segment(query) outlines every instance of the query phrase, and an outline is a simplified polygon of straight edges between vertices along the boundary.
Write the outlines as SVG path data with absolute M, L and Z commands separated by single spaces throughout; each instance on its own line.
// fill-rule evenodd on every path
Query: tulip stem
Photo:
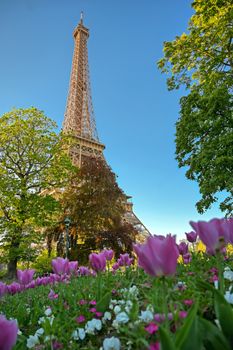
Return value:
M 163 295 L 163 312 L 165 316 L 165 326 L 168 332 L 169 332 L 169 328 L 168 313 L 167 296 L 167 291 L 168 293 L 167 287 L 166 280 L 165 276 L 162 276 Z
M 223 267 L 222 254 L 219 252 L 217 252 L 216 257 L 218 272 L 219 289 L 222 294 L 224 295 L 225 289 L 223 274 Z
M 99 270 L 97 273 L 97 297 L 99 301 L 101 298 L 101 273 Z

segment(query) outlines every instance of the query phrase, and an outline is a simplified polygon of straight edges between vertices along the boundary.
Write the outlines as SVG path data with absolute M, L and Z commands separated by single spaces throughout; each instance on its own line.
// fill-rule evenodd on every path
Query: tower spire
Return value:
M 89 37 L 89 30 L 83 24 L 83 12 L 81 12 L 80 21 L 73 34 L 75 43 L 71 72 L 68 96 L 63 127 L 63 131 L 75 137 L 76 141 L 76 146 L 71 149 L 72 156 L 74 163 L 81 165 L 81 157 L 85 155 L 94 157 L 99 156 L 103 157 L 102 151 L 106 147 L 99 142 L 96 126 L 91 94 L 88 59 L 87 41 Z
M 80 23 L 83 24 L 83 11 L 81 11 L 80 16 Z

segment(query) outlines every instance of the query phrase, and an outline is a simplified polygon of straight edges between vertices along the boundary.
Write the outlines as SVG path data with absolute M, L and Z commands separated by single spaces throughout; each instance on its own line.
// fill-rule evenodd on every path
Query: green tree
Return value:
M 5 114 L 0 118 L 0 225 L 1 233 L 0 235 L 1 243 L 6 253 L 6 258 L 8 262 L 8 275 L 12 278 L 15 274 L 17 265 L 17 261 L 21 258 L 28 258 L 24 255 L 32 249 L 32 243 L 38 243 L 43 237 L 37 228 L 50 225 L 55 214 L 59 212 L 59 204 L 51 194 L 52 190 L 63 187 L 68 179 L 72 165 L 62 146 L 62 138 L 55 133 L 56 124 L 52 120 L 48 118 L 40 111 L 35 108 L 19 109 Z
M 51 236 L 58 240 L 59 234 L 65 231 L 64 218 L 67 214 L 71 220 L 72 224 L 70 228 L 71 252 L 72 259 L 78 257 L 80 261 L 81 250 L 84 257 L 88 256 L 90 249 L 101 249 L 103 246 L 108 247 L 114 246 L 114 240 L 117 241 L 117 228 L 126 233 L 125 238 L 126 243 L 130 226 L 121 225 L 122 216 L 125 210 L 125 203 L 126 197 L 116 182 L 116 176 L 111 170 L 104 160 L 93 158 L 87 158 L 83 163 L 81 169 L 77 170 L 77 175 L 72 179 L 60 199 L 65 215 L 61 218 L 60 225 L 55 228 L 53 232 L 50 230 L 50 239 L 47 240 L 51 243 Z
M 169 74 L 167 81 L 168 90 L 177 89 L 183 84 L 190 91 L 188 95 L 181 98 L 180 103 L 180 117 L 176 124 L 176 157 L 179 167 L 188 167 L 186 178 L 198 181 L 201 198 L 196 204 L 198 212 L 202 213 L 209 208 L 217 200 L 221 191 L 224 198 L 220 205 L 221 210 L 230 215 L 233 211 L 233 204 L 232 200 L 233 190 L 232 176 L 233 168 L 233 104 L 232 99 L 233 77 L 233 5 L 231 0 L 196 0 L 191 4 L 195 12 L 189 21 L 188 32 L 176 37 L 173 41 L 164 43 L 164 57 L 157 63 L 162 72 Z

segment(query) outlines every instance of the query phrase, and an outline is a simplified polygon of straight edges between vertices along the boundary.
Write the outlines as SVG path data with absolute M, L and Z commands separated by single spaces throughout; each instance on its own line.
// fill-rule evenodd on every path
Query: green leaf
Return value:
M 217 290 L 215 290 L 214 302 L 215 310 L 217 318 L 218 319 L 221 326 L 223 332 L 232 347 L 233 347 L 233 311 L 231 305 L 227 302 L 222 294 Z
M 160 350 L 176 350 L 179 348 L 176 348 L 170 334 L 162 327 L 160 327 L 159 331 L 160 337 L 160 341 L 162 349 Z
M 231 349 L 227 341 L 221 331 L 214 325 L 211 322 L 200 317 L 198 317 L 199 328 L 200 330 L 199 335 L 202 339 L 206 350 L 229 350 Z
M 111 294 L 112 293 L 108 292 L 97 302 L 96 307 L 96 309 L 101 312 L 102 312 L 106 311 L 109 305 L 111 298 Z
M 175 343 L 177 348 L 181 350 L 195 350 L 200 348 L 201 346 L 201 340 L 199 336 L 199 331 L 197 319 L 196 313 L 197 314 L 198 303 L 196 303 L 191 309 L 186 319 L 184 324 L 178 331 L 176 335 L 176 339 Z

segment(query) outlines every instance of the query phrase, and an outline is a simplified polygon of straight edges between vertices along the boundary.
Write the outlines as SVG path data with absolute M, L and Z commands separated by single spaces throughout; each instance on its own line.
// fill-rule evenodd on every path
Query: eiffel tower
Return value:
M 66 134 L 70 134 L 73 140 L 69 153 L 74 164 L 80 167 L 82 166 L 82 159 L 89 157 L 99 157 L 104 159 L 104 153 L 105 145 L 100 142 L 98 136 L 95 120 L 91 94 L 90 80 L 88 60 L 88 56 L 87 41 L 89 37 L 89 31 L 83 24 L 83 13 L 81 13 L 81 19 L 73 34 L 75 43 L 71 72 L 67 102 L 63 125 L 63 132 Z M 125 206 L 126 211 L 123 220 L 132 224 L 142 238 L 151 234 L 148 230 L 133 212 L 133 204 L 129 200 L 131 196 L 125 196 L 126 199 Z

